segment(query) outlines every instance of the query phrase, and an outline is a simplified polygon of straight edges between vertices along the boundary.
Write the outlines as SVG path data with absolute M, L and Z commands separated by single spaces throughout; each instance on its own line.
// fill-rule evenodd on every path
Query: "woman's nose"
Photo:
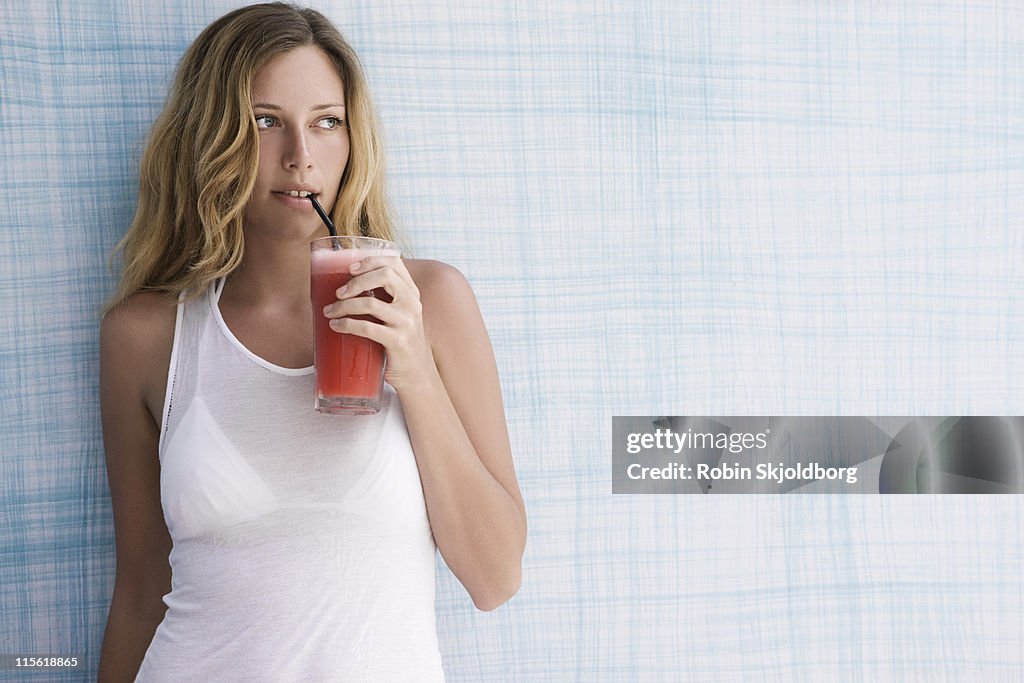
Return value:
M 313 160 L 307 137 L 308 130 L 296 127 L 290 134 L 283 161 L 286 168 L 290 168 L 307 169 L 312 168 Z

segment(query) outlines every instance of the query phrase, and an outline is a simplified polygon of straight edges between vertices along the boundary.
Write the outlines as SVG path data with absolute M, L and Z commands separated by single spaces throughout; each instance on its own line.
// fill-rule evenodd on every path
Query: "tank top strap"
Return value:
M 198 365 L 202 339 L 206 334 L 206 328 L 209 324 L 210 298 L 213 287 L 212 282 L 201 295 L 191 296 L 191 289 L 180 292 L 178 299 L 171 355 L 168 370 L 159 441 L 158 452 L 162 454 L 166 446 L 168 435 L 173 432 L 184 411 L 197 391 L 199 378 Z
M 176 375 L 178 361 L 180 354 L 180 344 L 187 290 L 182 290 L 179 294 L 177 300 L 172 346 L 165 387 L 165 393 L 160 422 L 161 427 L 158 445 L 158 452 L 162 451 L 167 431 L 168 419 L 172 403 L 174 379 Z

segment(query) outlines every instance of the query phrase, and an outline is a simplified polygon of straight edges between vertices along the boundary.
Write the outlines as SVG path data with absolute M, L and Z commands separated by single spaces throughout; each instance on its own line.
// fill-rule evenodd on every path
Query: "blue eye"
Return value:
M 268 115 L 258 115 L 255 119 L 258 128 L 267 128 L 272 127 L 274 122 L 276 122 L 276 118 L 272 116 Z M 268 120 L 271 122 L 267 125 L 261 125 L 260 121 Z
M 327 130 L 333 130 L 341 127 L 345 127 L 345 121 L 337 117 L 326 117 L 318 122 L 319 126 Z M 331 124 L 327 126 L 321 125 L 325 123 Z

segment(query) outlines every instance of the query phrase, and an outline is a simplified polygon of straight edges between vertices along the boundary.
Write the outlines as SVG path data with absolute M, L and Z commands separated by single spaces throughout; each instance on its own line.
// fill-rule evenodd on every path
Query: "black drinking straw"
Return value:
M 326 213 L 313 194 L 309 194 L 308 196 L 314 208 L 328 229 L 331 237 L 337 237 L 337 233 L 336 228 L 330 218 Z M 332 248 L 336 250 L 340 248 L 340 246 L 336 240 L 332 240 Z

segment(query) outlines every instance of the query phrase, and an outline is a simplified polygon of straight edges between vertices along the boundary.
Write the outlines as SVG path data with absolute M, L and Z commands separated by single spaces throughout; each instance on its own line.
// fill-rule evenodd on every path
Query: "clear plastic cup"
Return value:
M 335 331 L 330 326 L 330 319 L 323 314 L 323 308 L 337 300 L 336 291 L 353 277 L 349 270 L 351 263 L 373 255 L 399 256 L 401 252 L 395 243 L 377 238 L 340 236 L 319 238 L 311 241 L 311 296 L 314 324 L 315 409 L 324 413 L 348 415 L 370 415 L 380 411 L 386 358 L 383 346 L 367 338 Z M 373 290 L 359 295 L 387 298 L 386 292 Z M 357 319 L 380 321 L 370 316 L 352 316 Z

